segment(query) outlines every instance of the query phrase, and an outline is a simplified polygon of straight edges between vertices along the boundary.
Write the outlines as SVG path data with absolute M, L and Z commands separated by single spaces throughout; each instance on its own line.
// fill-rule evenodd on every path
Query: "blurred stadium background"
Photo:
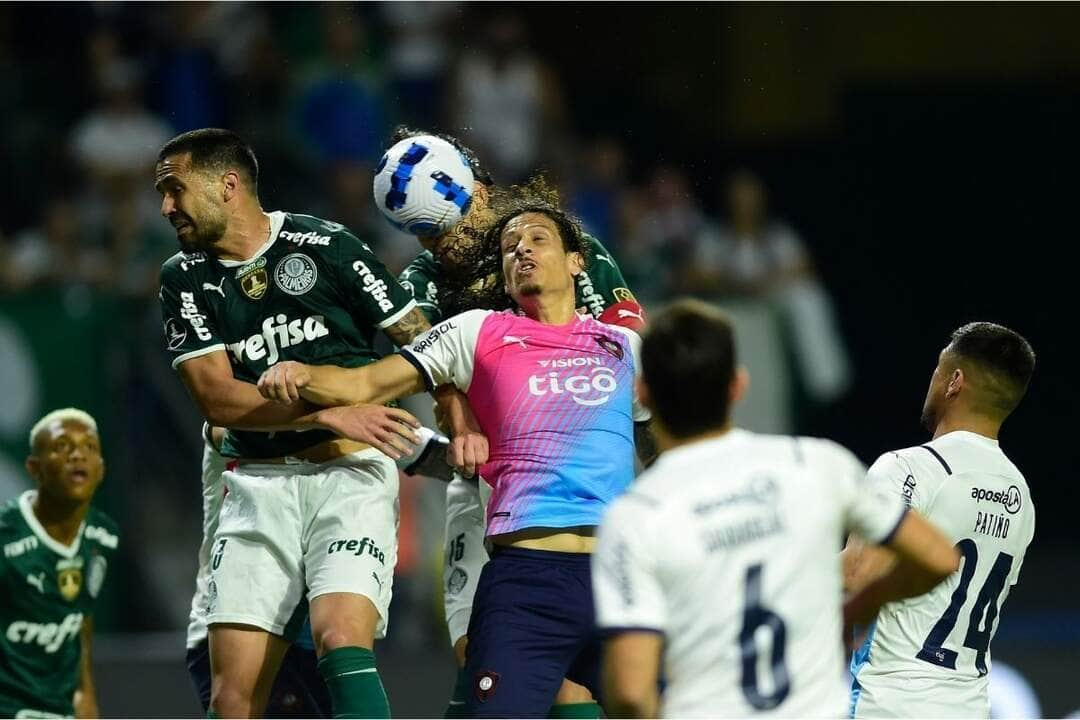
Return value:
M 0 494 L 9 498 L 27 485 L 21 466 L 29 425 L 49 408 L 73 404 L 93 412 L 102 425 L 109 472 L 98 501 L 122 524 L 123 563 L 109 578 L 96 653 L 101 710 L 110 716 L 196 716 L 198 709 L 183 666 L 183 640 L 200 530 L 199 419 L 165 357 L 156 298 L 158 266 L 175 248 L 171 228 L 159 217 L 150 172 L 159 146 L 176 132 L 209 125 L 234 128 L 253 144 L 261 162 L 263 206 L 308 212 L 345 222 L 397 271 L 419 248 L 375 215 L 370 172 L 392 125 L 402 122 L 459 133 L 507 184 L 542 169 L 612 252 L 647 308 L 681 292 L 698 294 L 732 310 L 755 385 L 739 419 L 753 430 L 829 435 L 851 447 L 868 463 L 886 449 L 920 442 L 919 410 L 935 357 L 952 328 L 976 318 L 1014 326 L 1031 340 L 1040 358 L 1029 397 L 1005 427 L 1002 445 L 1027 475 L 1039 513 L 1035 540 L 1000 624 L 993 655 L 1026 677 L 1039 703 L 1006 713 L 1061 717 L 1080 708 L 1080 581 L 1074 518 L 1078 500 L 1070 448 L 1080 420 L 1068 316 L 1076 274 L 1067 257 L 1076 228 L 1076 128 L 1080 126 L 1080 7 L 1075 5 L 731 4 L 142 4 L 0 4 L 0 370 Z M 443 486 L 417 480 L 403 484 L 402 547 L 390 638 L 377 651 L 398 716 L 440 715 L 454 674 L 439 612 Z

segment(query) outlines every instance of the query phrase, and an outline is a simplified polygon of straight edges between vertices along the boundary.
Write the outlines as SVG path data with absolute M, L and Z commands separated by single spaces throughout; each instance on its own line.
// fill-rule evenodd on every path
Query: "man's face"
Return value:
M 77 420 L 54 421 L 39 437 L 32 454 L 27 460 L 27 469 L 37 482 L 42 493 L 56 500 L 74 503 L 88 502 L 102 481 L 104 473 L 104 462 L 97 433 Z
M 924 428 L 933 434 L 946 401 L 946 393 L 951 373 L 947 366 L 948 346 L 939 353 L 939 360 L 932 374 L 923 407 L 920 420 Z
M 474 186 L 474 195 L 468 211 L 458 224 L 441 235 L 418 238 L 422 246 L 431 252 L 442 266 L 453 269 L 460 265 L 467 251 L 481 244 L 487 231 L 496 219 L 488 203 L 488 189 L 481 183 L 477 182 Z
M 558 229 L 553 220 L 543 213 L 528 212 L 511 219 L 501 233 L 500 242 L 507 293 L 517 302 L 522 298 L 538 294 L 543 291 L 572 290 L 575 277 L 582 269 L 580 254 L 566 252 Z
M 155 187 L 162 196 L 161 213 L 175 228 L 180 248 L 186 252 L 208 250 L 218 243 L 226 230 L 226 218 L 223 201 L 218 184 L 210 174 L 197 171 L 192 167 L 190 152 L 167 157 L 157 164 L 155 172 Z

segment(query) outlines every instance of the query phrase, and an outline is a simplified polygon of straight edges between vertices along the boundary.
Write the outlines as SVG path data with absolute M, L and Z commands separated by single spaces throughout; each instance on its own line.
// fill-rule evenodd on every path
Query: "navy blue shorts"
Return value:
M 287 651 L 278 672 L 264 717 L 269 718 L 332 718 L 330 694 L 318 670 L 315 651 L 293 644 Z M 208 642 L 205 638 L 200 644 L 187 650 L 186 662 L 204 711 L 209 707 L 211 692 L 211 673 Z
M 498 547 L 480 575 L 468 630 L 465 673 L 470 685 L 465 698 L 465 717 L 546 717 L 564 677 L 585 686 L 599 699 L 600 643 L 596 633 L 590 569 L 591 555 Z

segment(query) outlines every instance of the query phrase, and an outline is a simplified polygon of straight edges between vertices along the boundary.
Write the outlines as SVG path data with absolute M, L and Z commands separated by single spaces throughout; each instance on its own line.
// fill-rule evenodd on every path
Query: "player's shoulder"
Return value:
M 282 219 L 278 237 L 287 243 L 310 252 L 332 252 L 343 247 L 361 247 L 370 252 L 370 247 L 342 223 L 308 214 L 281 211 Z
M 828 438 L 796 435 L 798 436 L 773 436 L 778 442 L 783 444 L 790 443 L 794 445 L 797 453 L 801 453 L 812 459 L 829 462 L 862 464 L 857 456 L 848 448 L 836 441 Z
M 200 277 L 206 274 L 213 266 L 207 253 L 201 251 L 191 252 L 180 251 L 173 255 L 162 263 L 161 270 L 161 277 L 163 282 L 174 281 L 183 281 L 183 278 L 190 276 L 195 277 Z
M 120 532 L 119 525 L 106 513 L 92 506 L 87 515 L 84 533 L 84 540 L 94 542 L 109 550 L 116 550 L 119 543 Z
M 870 472 L 876 474 L 896 472 L 920 476 L 924 478 L 952 475 L 953 469 L 939 448 L 935 448 L 930 442 L 891 450 L 881 454 L 871 466 Z
M 585 246 L 588 251 L 602 253 L 605 255 L 610 255 L 610 253 L 601 241 L 593 235 L 584 231 L 582 234 L 582 239 Z
M 429 278 L 433 278 L 438 272 L 438 267 L 434 257 L 430 251 L 425 249 L 409 262 L 401 272 L 400 277 L 404 280 L 416 275 L 423 275 Z
M 19 507 L 19 496 L 16 496 L 3 502 L 0 506 L 0 536 L 20 530 L 24 524 Z

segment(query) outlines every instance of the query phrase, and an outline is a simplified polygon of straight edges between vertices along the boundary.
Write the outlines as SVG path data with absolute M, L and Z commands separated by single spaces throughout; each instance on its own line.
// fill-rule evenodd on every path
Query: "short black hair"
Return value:
M 217 128 L 202 128 L 183 133 L 168 141 L 161 149 L 158 156 L 158 163 L 171 156 L 190 152 L 193 168 L 197 170 L 210 169 L 237 169 L 246 175 L 253 192 L 257 194 L 259 167 L 254 151 L 233 131 Z
M 677 438 L 690 437 L 720 428 L 728 422 L 730 389 L 737 363 L 733 326 L 726 315 L 718 309 L 699 300 L 684 298 L 675 301 L 653 316 L 643 332 L 641 354 L 643 380 L 647 386 L 652 410 L 667 431 Z
M 987 410 L 1002 417 L 1006 416 L 1014 410 L 1024 396 L 1035 367 L 1036 356 L 1029 342 L 1018 333 L 1004 326 L 990 322 L 971 322 L 955 330 L 951 336 L 948 351 L 963 361 L 971 363 L 985 375 L 986 382 L 980 384 Z
M 495 184 L 489 171 L 481 163 L 476 153 L 462 142 L 455 136 L 445 133 L 421 130 L 404 125 L 398 125 L 391 134 L 387 147 L 390 147 L 407 138 L 428 135 L 438 137 L 448 142 L 456 148 L 463 156 L 473 172 L 474 179 L 489 187 Z

